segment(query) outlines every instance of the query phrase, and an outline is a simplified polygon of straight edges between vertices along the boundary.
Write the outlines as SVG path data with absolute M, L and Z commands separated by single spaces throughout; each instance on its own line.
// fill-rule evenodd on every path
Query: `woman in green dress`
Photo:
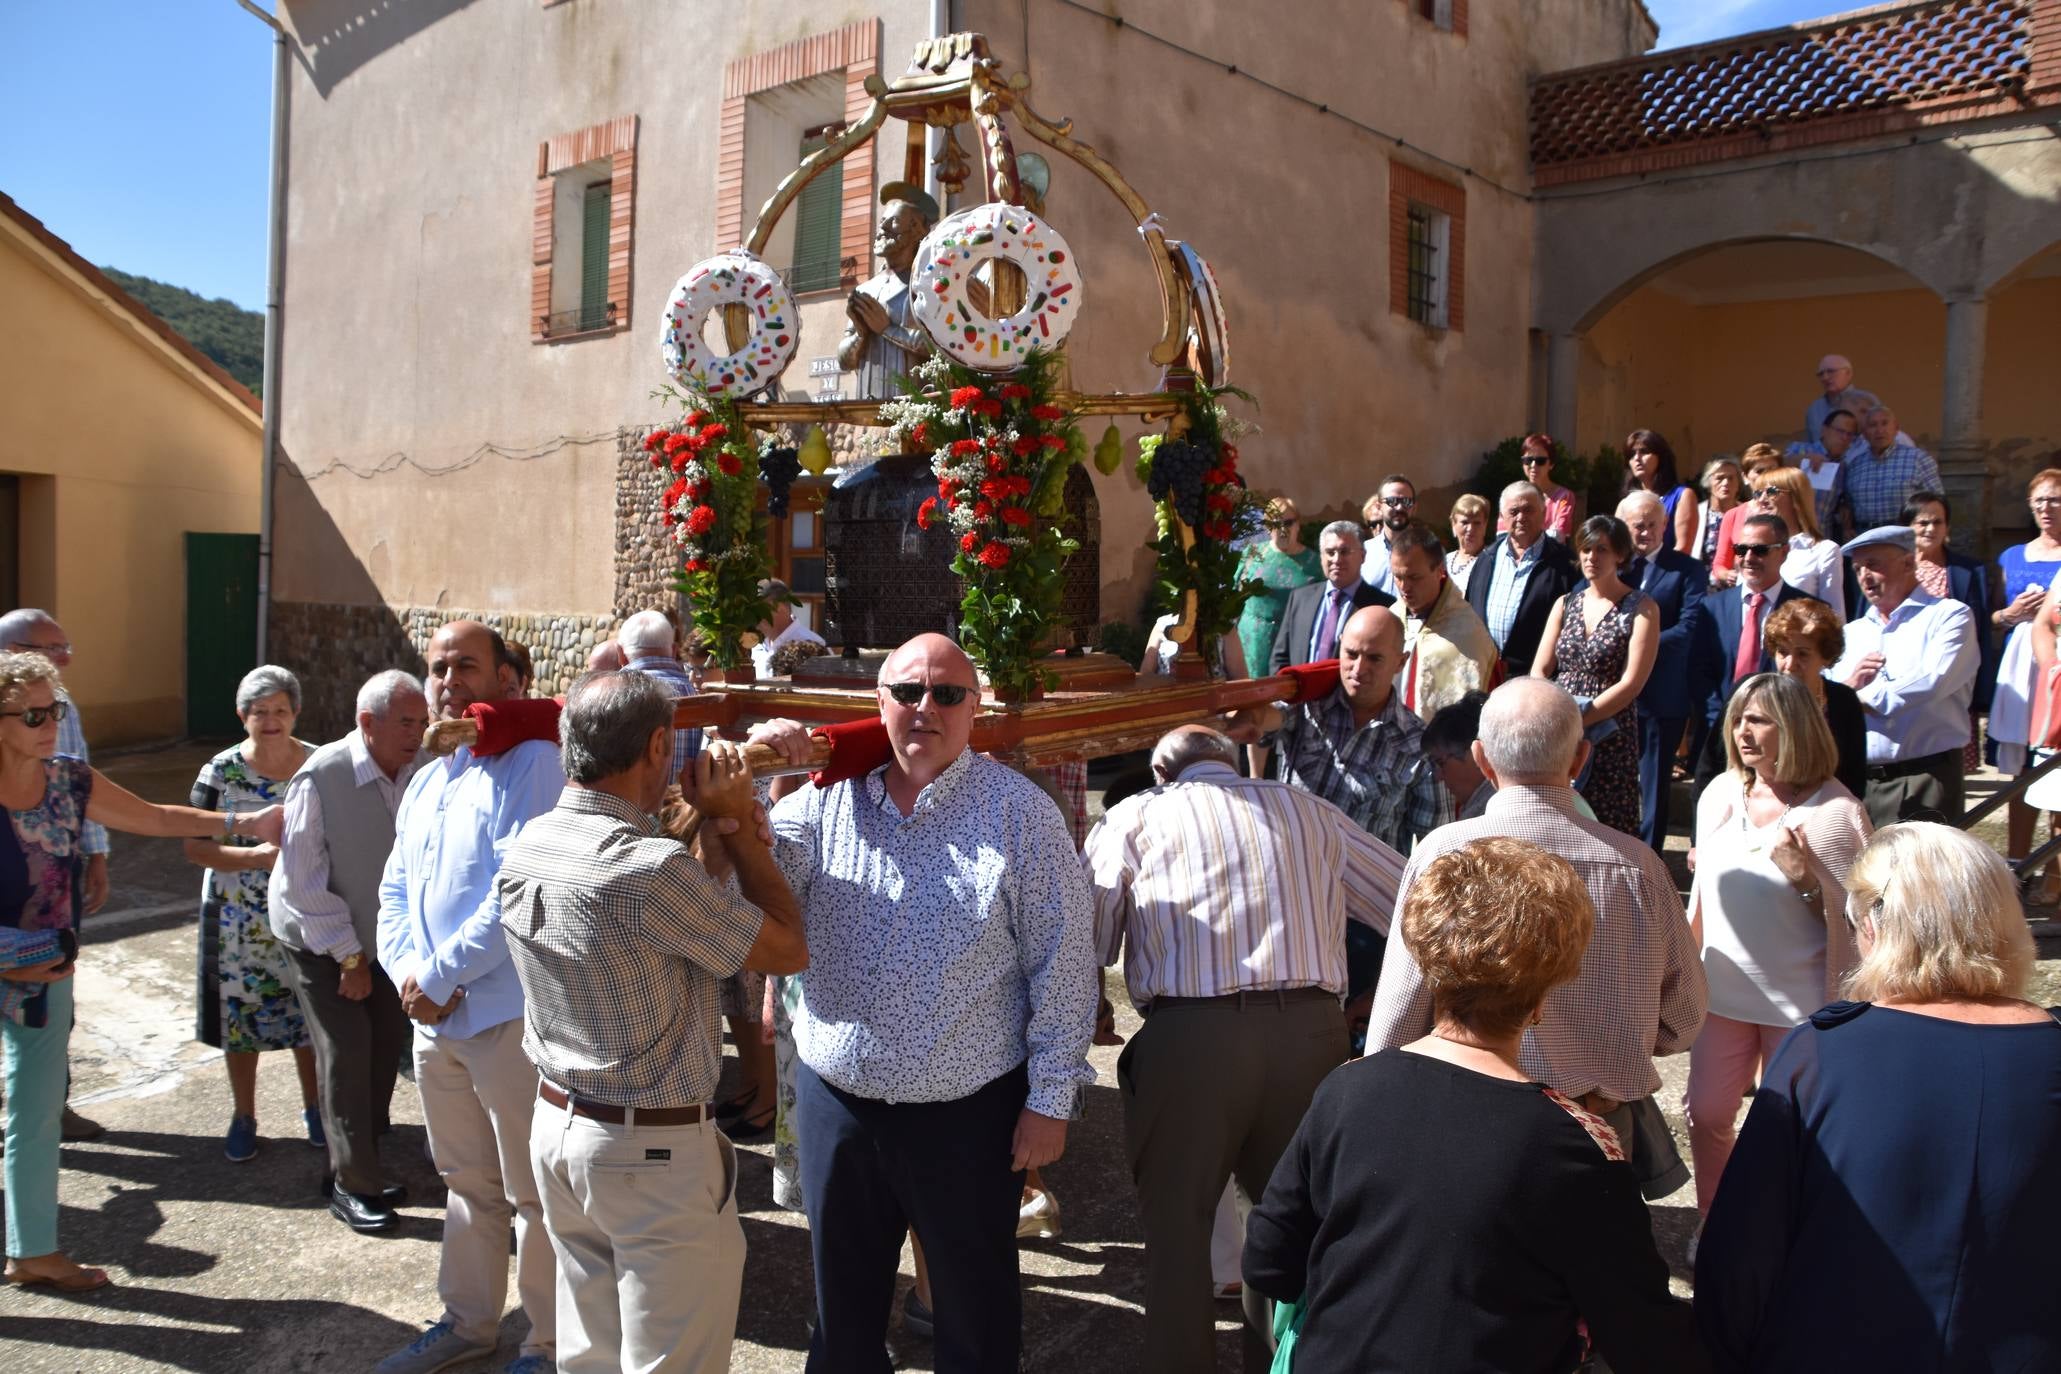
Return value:
M 1235 574 L 1238 582 L 1258 581 L 1263 587 L 1244 603 L 1237 629 L 1247 664 L 1256 676 L 1269 666 L 1274 639 L 1291 591 L 1318 580 L 1322 574 L 1318 552 L 1304 545 L 1300 538 L 1300 514 L 1294 502 L 1284 497 L 1269 501 L 1264 513 L 1268 539 L 1246 547 Z

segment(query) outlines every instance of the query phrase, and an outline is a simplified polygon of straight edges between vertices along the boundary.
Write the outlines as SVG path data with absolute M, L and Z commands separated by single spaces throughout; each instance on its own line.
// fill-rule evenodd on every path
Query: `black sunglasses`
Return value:
M 1266 529 L 1286 529 L 1294 527 L 1299 523 L 1294 519 L 1284 518 L 1282 519 L 1271 519 L 1263 522 Z
M 1755 498 L 1771 498 L 1785 493 L 1783 488 L 1770 484 L 1754 490 L 1750 494 Z
M 1553 461 L 1550 456 L 1532 455 L 1521 458 L 1521 465 L 1526 467 L 1538 465 L 1548 465 Z
M 961 704 L 974 689 L 963 685 L 942 683 L 930 684 L 919 682 L 896 682 L 885 685 L 892 699 L 904 706 L 914 707 L 920 704 L 927 691 L 936 705 L 949 708 Z
M 1772 554 L 1782 546 L 1778 544 L 1753 544 L 1735 543 L 1732 548 L 1735 558 L 1745 558 L 1750 556 Z
M 53 720 L 61 722 L 67 718 L 70 710 L 69 702 L 60 700 L 47 707 L 28 708 L 17 712 L 0 712 L 0 717 L 19 717 L 28 728 L 35 729 L 41 728 L 47 721 Z
M 1381 498 L 1384 505 L 1397 509 L 1406 509 L 1414 507 L 1416 501 L 1416 497 L 1391 497 L 1385 496 Z

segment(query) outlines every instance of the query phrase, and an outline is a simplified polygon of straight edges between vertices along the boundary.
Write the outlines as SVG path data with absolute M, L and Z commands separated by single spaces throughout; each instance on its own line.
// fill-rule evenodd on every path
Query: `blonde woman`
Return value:
M 1449 577 L 1462 597 L 1466 595 L 1470 578 L 1488 539 L 1493 513 L 1486 498 L 1467 492 L 1454 502 L 1449 519 L 1456 547 L 1446 555 L 1446 566 Z
M 1819 1006 L 1834 999 L 1855 958 L 1837 894 L 1871 830 L 1865 809 L 1837 778 L 1838 752 L 1821 703 L 1801 680 L 1782 672 L 1750 677 L 1730 698 L 1723 723 L 1727 769 L 1705 789 L 1698 803 L 1695 872 L 1688 912 L 1702 944 L 1710 1007 L 1691 1052 L 1686 1102 L 1699 1212 L 1707 1213 L 1731 1151 L 1740 1095 L 1785 1036 Z
M 1695 1274 L 1696 1321 L 1718 1369 L 2049 1370 L 2061 1368 L 2061 1331 L 2052 1295 L 2051 1242 L 2061 1218 L 2061 1026 L 2028 997 L 2036 954 L 2010 869 L 1988 844 L 1954 827 L 1913 821 L 1883 828 L 1850 870 L 1845 914 L 1861 956 L 1844 1001 L 1822 1008 L 1787 1038 L 1768 1065 L 1706 1222 Z
M 1789 551 L 1781 567 L 1781 580 L 1827 604 L 1844 624 L 1845 564 L 1839 543 L 1824 537 L 1817 521 L 1815 499 L 1807 477 L 1798 467 L 1777 467 L 1763 470 L 1752 482 L 1755 508 L 1779 516 L 1790 531 Z

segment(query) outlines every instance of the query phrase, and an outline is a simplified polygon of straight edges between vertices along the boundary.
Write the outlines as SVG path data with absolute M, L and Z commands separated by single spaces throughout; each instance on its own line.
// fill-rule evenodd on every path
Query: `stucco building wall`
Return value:
M 78 653 L 64 680 L 80 708 L 90 744 L 109 745 L 174 737 L 185 729 L 186 603 L 184 532 L 257 532 L 259 512 L 259 418 L 248 402 L 194 369 L 178 350 L 111 301 L 103 289 L 47 254 L 12 218 L 0 217 L 0 301 L 7 302 L 8 328 L 0 332 L 0 470 L 21 475 L 21 597 L 59 617 Z

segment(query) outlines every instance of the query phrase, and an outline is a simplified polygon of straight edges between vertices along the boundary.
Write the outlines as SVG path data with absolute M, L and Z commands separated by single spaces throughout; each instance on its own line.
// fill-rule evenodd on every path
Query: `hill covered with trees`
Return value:
M 207 299 L 192 291 L 145 277 L 134 276 L 107 265 L 100 269 L 113 282 L 147 306 L 156 315 L 255 394 L 261 392 L 264 315 L 243 308 L 224 298 Z

